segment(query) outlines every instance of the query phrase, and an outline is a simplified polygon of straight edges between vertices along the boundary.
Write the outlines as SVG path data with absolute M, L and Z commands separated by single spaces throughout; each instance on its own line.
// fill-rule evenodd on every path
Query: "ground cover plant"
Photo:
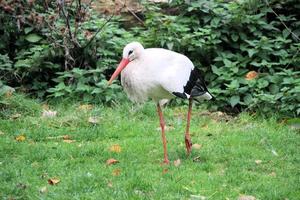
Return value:
M 106 80 L 111 74 L 120 58 L 124 45 L 137 39 L 146 47 L 161 47 L 177 51 L 186 55 L 194 62 L 197 67 L 205 72 L 205 78 L 213 94 L 218 97 L 214 103 L 208 103 L 211 109 L 237 113 L 244 110 L 266 114 L 276 112 L 290 117 L 298 116 L 300 112 L 299 43 L 299 12 L 300 5 L 298 0 L 292 0 L 280 1 L 276 0 L 210 1 L 199 0 L 195 1 L 176 0 L 169 4 L 145 4 L 138 21 L 127 22 L 120 12 L 121 5 L 116 5 L 116 10 L 107 15 L 99 14 L 92 9 L 91 3 L 84 3 L 80 1 L 62 1 L 59 5 L 55 0 L 47 3 L 27 1 L 23 0 L 21 4 L 17 1 L 4 1 L 0 3 L 0 20 L 3 25 L 0 29 L 0 77 L 2 83 L 42 98 L 69 97 L 78 98 L 87 102 L 98 102 L 110 104 L 114 100 L 124 99 L 119 86 L 115 84 L 111 87 L 106 87 Z
M 88 105 L 67 102 L 49 106 L 26 99 L 18 95 L 9 97 L 6 108 L 0 111 L 7 114 L 1 117 L 0 124 L 0 193 L 1 199 L 162 199 L 238 199 L 246 195 L 250 198 L 263 199 L 296 199 L 300 196 L 299 165 L 300 152 L 299 148 L 300 136 L 298 131 L 289 127 L 285 123 L 274 118 L 265 119 L 247 114 L 242 114 L 236 117 L 232 117 L 220 112 L 214 113 L 203 111 L 199 105 L 195 106 L 193 122 L 191 128 L 192 140 L 195 145 L 191 155 L 188 159 L 185 154 L 184 139 L 184 131 L 186 111 L 186 106 L 168 107 L 164 110 L 166 116 L 168 129 L 167 133 L 169 154 L 171 165 L 161 165 L 163 154 L 158 121 L 152 102 L 143 106 L 135 107 L 128 103 L 111 108 L 98 105 Z M 22 101 L 22 106 L 17 104 Z

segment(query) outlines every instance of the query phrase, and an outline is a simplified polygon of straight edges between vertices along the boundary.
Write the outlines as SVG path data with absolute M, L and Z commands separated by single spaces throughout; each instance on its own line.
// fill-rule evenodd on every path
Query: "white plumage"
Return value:
M 153 48 L 145 49 L 139 42 L 132 42 L 125 46 L 123 53 L 123 59 L 109 81 L 109 85 L 121 72 L 121 83 L 129 98 L 134 102 L 144 102 L 150 98 L 157 102 L 157 107 L 160 119 L 160 124 L 162 129 L 162 133 L 164 148 L 165 163 L 169 163 L 167 156 L 164 129 L 165 124 L 163 118 L 160 106 L 176 96 L 185 99 L 189 99 L 189 108 L 185 141 L 188 154 L 191 152 L 191 142 L 189 132 L 189 126 L 193 99 L 201 100 L 206 99 L 208 100 L 212 98 L 206 87 L 199 70 L 195 68 L 189 58 L 184 55 L 168 50 L 160 48 Z
M 194 66 L 190 59 L 183 55 L 172 51 L 160 48 L 154 48 L 144 49 L 138 42 L 134 42 L 127 45 L 124 49 L 123 54 L 123 58 L 127 57 L 129 51 L 133 50 L 134 55 L 138 57 L 132 60 L 121 73 L 121 83 L 130 99 L 135 102 L 144 102 L 150 98 L 157 102 L 163 100 L 164 102 L 175 97 L 174 92 L 184 93 L 184 87 L 188 82 L 191 72 L 194 68 Z M 207 98 L 210 99 L 211 97 L 208 93 Z M 188 98 L 189 94 L 187 94 Z

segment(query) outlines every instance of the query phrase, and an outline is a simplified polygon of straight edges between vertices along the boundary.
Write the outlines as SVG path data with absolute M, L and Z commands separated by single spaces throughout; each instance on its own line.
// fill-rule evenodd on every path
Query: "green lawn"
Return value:
M 168 107 L 164 109 L 166 122 L 171 129 L 167 133 L 169 158 L 172 163 L 168 166 L 160 164 L 163 159 L 163 151 L 158 119 L 156 115 L 155 106 L 152 102 L 136 107 L 128 103 L 110 108 L 94 105 L 91 110 L 79 109 L 80 104 L 58 105 L 49 108 L 58 112 L 57 116 L 52 118 L 42 118 L 40 105 L 30 102 L 24 110 L 21 101 L 14 111 L 6 110 L 0 122 L 0 199 L 205 199 L 237 199 L 242 195 L 250 195 L 263 200 L 269 199 L 292 200 L 300 198 L 300 137 L 299 132 L 279 123 L 274 119 L 264 119 L 243 114 L 235 118 L 231 118 L 222 115 L 205 113 L 195 105 L 191 127 L 192 139 L 193 143 L 202 145 L 201 149 L 194 149 L 190 157 L 186 157 L 185 152 L 184 138 L 185 118 L 187 107 Z M 57 184 L 51 186 L 47 180 L 55 177 L 61 181 Z M 99 123 L 93 124 L 87 121 L 90 116 L 98 117 Z M 115 159 L 120 162 L 113 165 L 107 165 L 106 161 L 111 158 Z M 17 141 L 16 136 L 25 135 L 25 141 Z M 115 152 L 110 149 L 115 144 L 120 152 Z M 173 164 L 178 158 L 181 162 L 178 167 Z M 62 135 L 68 135 L 67 141 L 63 140 Z M 18 111 L 22 116 L 15 116 Z

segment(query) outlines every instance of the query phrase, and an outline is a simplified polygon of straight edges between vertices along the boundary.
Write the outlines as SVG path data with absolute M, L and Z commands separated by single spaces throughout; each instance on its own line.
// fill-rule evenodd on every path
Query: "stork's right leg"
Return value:
M 188 156 L 191 152 L 192 148 L 192 144 L 190 134 L 190 130 L 189 132 L 190 126 L 191 115 L 192 109 L 192 104 L 193 100 L 191 97 L 189 100 L 189 107 L 187 117 L 187 121 L 186 130 L 185 137 L 185 141 L 187 153 Z
M 169 164 L 169 162 L 167 152 L 166 142 L 165 129 L 165 124 L 162 111 L 159 103 L 157 103 L 157 109 L 159 117 L 161 129 L 162 137 L 163 144 L 164 154 L 164 162 L 165 164 Z

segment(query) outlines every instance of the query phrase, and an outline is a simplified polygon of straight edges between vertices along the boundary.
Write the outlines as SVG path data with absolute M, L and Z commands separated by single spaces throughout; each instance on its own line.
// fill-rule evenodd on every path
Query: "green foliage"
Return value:
M 265 1 L 257 0 L 223 1 L 218 0 L 208 1 L 203 0 L 191 1 L 176 0 L 169 4 L 146 4 L 144 14 L 144 26 L 136 26 L 125 29 L 121 17 L 114 17 L 108 23 L 104 16 L 100 16 L 90 9 L 89 5 L 74 1 L 63 5 L 52 2 L 48 4 L 38 2 L 33 5 L 29 2 L 25 1 L 18 5 L 23 11 L 21 20 L 15 17 L 20 14 L 18 9 L 13 9 L 14 3 L 1 6 L 6 9 L 0 10 L 0 20 L 3 25 L 0 29 L 0 58 L 0 76 L 3 83 L 42 98 L 67 97 L 106 103 L 116 100 L 125 98 L 119 86 L 107 87 L 106 81 L 113 71 L 122 54 L 122 49 L 128 42 L 137 40 L 143 43 L 145 47 L 164 47 L 185 54 L 204 72 L 206 81 L 216 100 L 208 104 L 211 108 L 235 113 L 244 110 L 267 113 L 277 112 L 287 115 L 300 115 L 299 88 L 300 44 L 299 39 L 300 31 L 299 12 L 300 4 L 297 0 L 279 1 L 275 0 Z M 256 73 L 255 77 L 247 78 L 249 73 Z M 12 10 L 7 9 L 10 4 Z
M 132 34 L 120 27 L 119 18 L 116 17 L 111 20 L 99 34 L 95 35 L 101 26 L 106 23 L 106 19 L 97 15 L 85 4 L 80 4 L 81 8 L 79 9 L 78 1 L 69 4 L 59 5 L 54 1 L 46 5 L 39 2 L 32 6 L 30 2 L 24 1 L 20 6 L 23 10 L 23 22 L 14 17 L 18 14 L 17 9 L 11 11 L 0 10 L 0 20 L 5 21 L 5 26 L 0 27 L 0 31 L 5 33 L 0 38 L 3 41 L 0 46 L 0 66 L 0 76 L 4 83 L 20 89 L 39 97 L 65 97 L 78 98 L 88 101 L 92 101 L 108 103 L 115 99 L 123 98 L 125 96 L 121 92 L 120 86 L 114 85 L 108 88 L 106 82 L 106 78 L 107 70 L 111 70 L 116 64 L 120 56 L 115 52 L 120 52 L 122 48 L 127 42 L 126 37 L 132 37 Z M 13 1 L 9 4 L 1 6 L 5 7 L 14 5 Z M 5 41 L 16 40 L 12 45 Z M 21 22 L 21 26 L 17 24 Z M 70 25 L 71 29 L 67 29 Z
M 141 37 L 147 46 L 160 46 L 183 53 L 190 57 L 194 64 L 205 72 L 205 77 L 209 84 L 210 89 L 216 98 L 211 104 L 211 108 L 225 110 L 231 112 L 238 112 L 244 109 L 266 113 L 279 112 L 283 114 L 294 115 L 300 115 L 300 74 L 299 70 L 300 62 L 300 44 L 299 37 L 300 31 L 299 14 L 298 9 L 300 5 L 298 1 L 288 1 L 282 2 L 270 1 L 270 7 L 263 1 L 207 1 L 199 0 L 186 4 L 179 0 L 163 9 L 167 13 L 158 12 L 159 8 L 151 10 L 146 14 L 146 29 Z M 250 80 L 246 78 L 248 72 L 254 72 L 259 75 Z M 274 14 L 271 8 L 280 13 L 279 18 Z M 168 9 L 174 12 L 174 8 L 179 9 L 173 13 L 168 14 Z M 291 30 L 285 29 L 284 22 Z M 283 10 L 289 10 L 288 14 Z M 293 31 L 293 36 L 290 31 Z

